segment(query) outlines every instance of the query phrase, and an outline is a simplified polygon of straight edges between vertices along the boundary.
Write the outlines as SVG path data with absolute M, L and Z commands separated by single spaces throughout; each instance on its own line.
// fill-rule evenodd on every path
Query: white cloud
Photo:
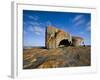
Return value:
M 35 26 L 33 25 L 38 26 L 41 24 L 38 22 L 29 22 L 29 24 Z
M 90 27 L 87 27 L 87 31 L 90 31 Z
M 28 31 L 33 32 L 34 30 L 32 25 L 28 26 Z
M 84 34 L 84 32 L 80 32 L 80 34 Z
M 86 25 L 88 26 L 92 25 L 91 24 L 90 20 Z
M 91 22 L 89 22 L 91 21 L 87 22 L 86 27 L 87 25 L 86 31 L 90 31 L 91 27 Z
M 76 15 L 78 16 L 75 16 L 73 20 L 72 19 L 72 23 L 75 25 L 73 26 L 79 26 L 84 24 L 85 23 L 85 19 L 83 17 L 85 16 L 81 15 Z
M 35 34 L 37 35 L 41 35 L 41 33 L 36 31 Z
M 38 20 L 38 16 L 28 16 L 29 18 L 34 20 Z
M 26 33 L 28 32 L 24 30 L 23 33 L 24 31 L 24 35 L 28 34 Z
M 43 32 L 43 29 L 38 26 L 35 26 L 34 29 L 34 31 L 39 32 Z
M 73 23 L 74 22 L 81 20 L 83 17 L 83 15 L 78 15 L 73 19 Z
M 86 20 L 82 19 L 80 20 L 76 22 L 75 22 L 74 26 L 79 26 L 84 24 L 86 22 L 84 21 Z
M 36 21 L 31 22 L 33 21 L 29 21 L 28 23 L 27 21 L 27 25 L 28 31 L 34 34 L 39 35 L 44 35 L 44 31 L 45 31 L 44 27 L 42 27 L 43 25 L 44 24 Z
M 32 31 L 30 32 L 37 34 L 35 35 L 39 35 L 43 34 L 44 30 L 44 29 L 38 26 L 29 26 L 29 31 Z

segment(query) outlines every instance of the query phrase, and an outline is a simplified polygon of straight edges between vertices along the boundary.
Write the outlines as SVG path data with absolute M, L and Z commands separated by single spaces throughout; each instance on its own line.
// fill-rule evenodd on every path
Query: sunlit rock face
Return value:
M 46 44 L 46 47 L 49 48 L 57 48 L 61 46 L 69 46 L 70 42 L 71 44 L 72 39 L 71 35 L 69 33 L 65 32 L 64 31 L 51 26 L 48 26 L 46 30 L 46 40 L 45 38 L 46 42 L 45 40 Z
M 46 29 L 45 36 L 45 42 L 46 48 L 54 48 L 63 47 L 72 46 L 72 43 L 74 47 L 75 46 L 76 46 L 80 45 L 83 39 L 79 39 L 79 37 L 75 37 L 75 38 L 71 36 L 71 34 L 67 32 L 64 32 L 64 31 L 54 27 L 50 26 L 49 25 Z M 73 39 L 72 40 L 72 38 L 73 38 Z M 77 38 L 78 38 L 78 39 L 77 40 Z M 73 42 L 73 41 L 74 41 L 75 42 Z
M 83 41 L 84 43 L 84 39 L 80 37 L 77 37 L 73 36 L 72 39 L 72 45 L 75 46 L 80 46 Z

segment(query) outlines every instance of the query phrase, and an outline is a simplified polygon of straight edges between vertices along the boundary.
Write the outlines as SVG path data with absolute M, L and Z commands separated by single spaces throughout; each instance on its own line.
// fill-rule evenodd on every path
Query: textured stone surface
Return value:
M 73 36 L 72 39 L 72 45 L 75 46 L 79 46 L 83 41 L 84 43 L 84 39 L 80 37 L 77 37 Z
M 72 41 L 71 36 L 70 34 L 66 32 L 66 33 L 62 30 L 58 29 L 54 27 L 48 26 L 46 30 L 46 40 L 45 38 L 46 42 L 45 40 L 46 44 L 46 47 L 49 48 L 58 48 L 59 47 L 59 43 L 63 40 L 67 40 L 68 42 L 68 43 Z
M 81 66 L 90 66 L 91 64 L 91 52 L 90 54 L 91 49 L 90 46 L 84 46 L 86 47 L 81 46 L 75 47 L 70 46 L 68 47 L 58 48 L 50 49 L 36 48 L 28 49 L 24 49 L 23 58 L 23 64 L 24 62 L 23 67 L 24 69 L 28 69 L 43 68 L 51 68 L 66 67 Z
M 70 33 L 66 32 L 64 32 L 64 31 L 51 26 L 48 26 L 46 29 L 45 37 L 46 35 L 45 39 L 46 41 L 45 42 L 46 48 L 55 48 L 67 46 L 73 46 L 71 45 L 75 46 L 78 46 L 82 43 L 83 39 L 84 38 L 78 37 L 72 37 Z

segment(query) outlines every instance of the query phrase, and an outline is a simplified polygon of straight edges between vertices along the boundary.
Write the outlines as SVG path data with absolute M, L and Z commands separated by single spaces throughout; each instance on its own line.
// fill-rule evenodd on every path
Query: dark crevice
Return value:
M 67 47 L 70 46 L 71 43 L 66 39 L 64 39 L 60 41 L 59 46 Z

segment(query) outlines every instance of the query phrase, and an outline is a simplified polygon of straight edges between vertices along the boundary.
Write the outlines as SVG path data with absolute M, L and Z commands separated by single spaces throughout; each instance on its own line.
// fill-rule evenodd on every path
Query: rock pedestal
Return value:
M 83 38 L 79 37 L 77 37 L 73 36 L 72 39 L 72 45 L 75 46 L 80 46 L 83 41 Z

